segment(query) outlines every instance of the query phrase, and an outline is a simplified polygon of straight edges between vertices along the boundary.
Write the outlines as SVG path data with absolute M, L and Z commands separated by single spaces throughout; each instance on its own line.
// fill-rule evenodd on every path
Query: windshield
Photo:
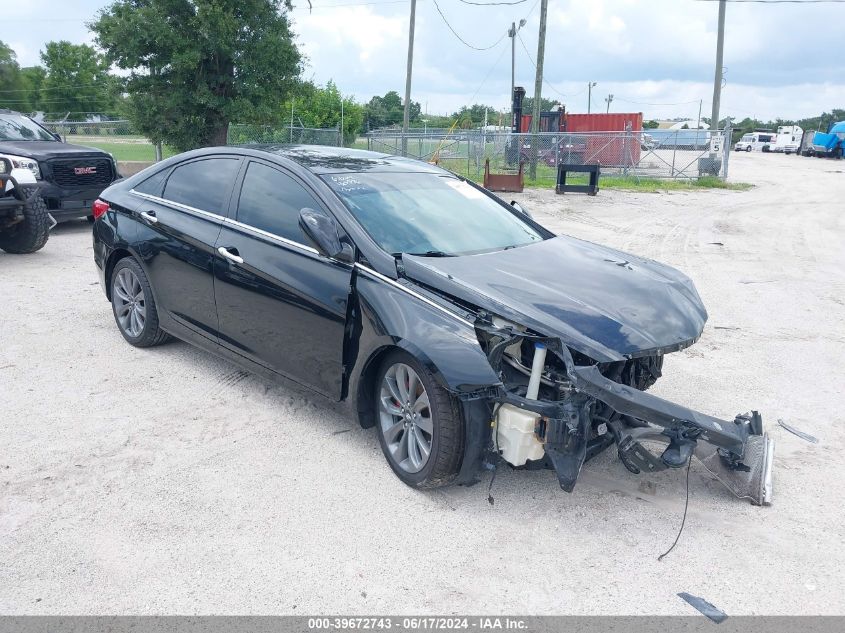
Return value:
M 749 142 L 753 141 L 753 136 L 751 135 L 744 135 L 741 139 L 741 141 L 745 142 Z
M 452 176 L 423 173 L 354 173 L 328 175 L 323 178 L 342 200 L 357 220 L 382 249 L 390 253 L 424 254 L 434 256 L 471 254 L 508 248 L 544 240 L 543 236 L 500 204 L 472 186 Z
M 10 114 L 0 114 L 0 140 L 7 141 L 55 141 L 56 139 L 47 131 L 28 118 L 20 115 Z

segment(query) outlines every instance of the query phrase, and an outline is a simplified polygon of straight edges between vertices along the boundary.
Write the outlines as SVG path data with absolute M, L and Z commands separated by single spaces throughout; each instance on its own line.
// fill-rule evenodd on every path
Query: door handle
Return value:
M 225 258 L 234 263 L 239 264 L 243 264 L 244 260 L 237 253 L 237 249 L 233 249 L 234 251 L 233 253 L 225 247 L 220 246 L 217 250 L 220 255 Z
M 154 224 L 158 222 L 156 215 L 154 211 L 145 211 L 140 213 L 140 216 L 149 223 Z

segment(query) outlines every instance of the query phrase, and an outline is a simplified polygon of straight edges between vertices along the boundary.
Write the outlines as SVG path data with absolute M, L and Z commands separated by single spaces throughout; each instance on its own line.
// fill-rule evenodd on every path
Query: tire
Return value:
M 400 350 L 395 350 L 387 355 L 381 365 L 374 388 L 377 433 L 385 457 L 397 477 L 410 487 L 421 489 L 432 489 L 450 484 L 457 476 L 464 453 L 464 424 L 457 401 L 434 378 L 431 372 L 409 354 Z M 384 405 L 383 394 L 389 395 L 395 392 L 387 384 L 397 374 L 402 375 L 402 368 L 409 368 L 419 380 L 419 386 L 415 385 L 413 390 L 418 401 L 422 403 L 416 423 L 401 414 L 392 413 Z M 416 443 L 420 447 L 420 440 L 414 440 L 412 436 L 422 437 L 423 442 L 428 439 L 429 453 L 425 462 L 417 470 L 411 456 L 414 452 L 411 447 Z M 427 408 L 431 432 L 429 436 L 426 430 L 425 412 Z M 406 448 L 404 452 L 408 457 L 402 461 L 401 445 L 404 440 Z M 428 395 L 428 407 L 424 406 L 423 395 Z M 398 432 L 390 432 L 404 424 Z M 394 400 L 391 405 L 398 410 Z
M 36 196 L 32 204 L 28 205 L 24 212 L 24 220 L 6 230 L 0 230 L 0 249 L 12 254 L 26 254 L 33 253 L 43 248 L 48 240 L 51 223 L 48 210 L 44 199 L 40 196 Z
M 751 146 L 747 146 L 745 150 L 746 152 L 750 152 L 752 151 L 752 147 Z
M 109 282 L 113 312 L 117 326 L 125 340 L 135 347 L 144 348 L 159 345 L 169 340 L 171 336 L 159 328 L 159 320 L 152 290 L 147 277 L 138 262 L 133 257 L 125 257 L 115 265 Z

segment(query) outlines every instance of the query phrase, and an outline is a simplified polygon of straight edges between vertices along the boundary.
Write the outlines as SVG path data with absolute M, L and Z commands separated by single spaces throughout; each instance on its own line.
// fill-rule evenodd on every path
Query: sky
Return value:
M 587 112 L 589 81 L 598 84 L 592 90 L 592 112 L 607 110 L 606 97 L 612 93 L 611 112 L 643 112 L 648 119 L 683 117 L 696 119 L 702 102 L 702 116 L 710 116 L 714 74 L 718 2 L 710 0 L 549 0 L 543 96 L 562 102 L 570 112 Z M 845 40 L 840 33 L 845 20 L 845 1 L 819 3 L 727 2 L 722 116 L 798 119 L 845 106 Z M 417 0 L 412 97 L 429 114 L 446 114 L 476 102 L 508 111 L 511 73 L 511 40 L 506 34 L 511 23 L 527 19 L 516 39 L 516 83 L 533 94 L 541 0 Z M 309 12 L 307 0 L 295 0 L 291 16 L 298 44 L 307 58 L 305 77 L 321 84 L 333 79 L 343 93 L 364 101 L 393 89 L 404 95 L 410 0 L 312 0 L 313 10 Z M 85 25 L 107 2 L 100 0 L 18 0 L 4 3 L 0 24 L 0 39 L 15 49 L 21 67 L 39 63 L 39 53 L 47 41 L 65 39 L 75 43 L 94 43 Z

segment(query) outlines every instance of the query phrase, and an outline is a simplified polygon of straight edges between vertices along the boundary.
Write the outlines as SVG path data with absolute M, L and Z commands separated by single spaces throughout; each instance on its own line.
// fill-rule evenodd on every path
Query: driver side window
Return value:
M 238 203 L 237 221 L 250 226 L 304 245 L 310 245 L 310 241 L 303 233 L 298 224 L 300 211 L 306 207 L 321 211 L 324 207 L 311 193 L 290 176 L 275 168 L 256 162 L 251 162 L 245 175 Z

